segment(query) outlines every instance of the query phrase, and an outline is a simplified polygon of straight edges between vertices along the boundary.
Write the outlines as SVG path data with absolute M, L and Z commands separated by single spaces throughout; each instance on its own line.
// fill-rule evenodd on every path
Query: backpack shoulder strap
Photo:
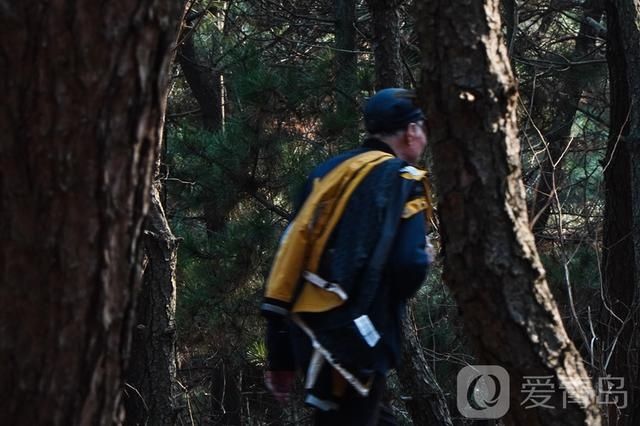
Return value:
M 298 299 L 299 285 L 305 271 L 315 273 L 329 237 L 343 212 L 350 196 L 361 181 L 378 165 L 393 158 L 390 154 L 379 151 L 368 151 L 345 160 L 324 176 L 314 181 L 313 188 L 296 217 L 288 226 L 282 238 L 267 282 L 264 301 L 261 307 L 263 311 L 284 315 L 290 311 L 293 304 Z M 305 296 L 304 300 L 311 301 L 312 309 L 326 310 L 344 303 L 344 300 L 338 292 L 325 291 L 315 286 L 307 286 L 313 294 Z M 307 309 L 310 303 L 297 304 L 296 309 Z

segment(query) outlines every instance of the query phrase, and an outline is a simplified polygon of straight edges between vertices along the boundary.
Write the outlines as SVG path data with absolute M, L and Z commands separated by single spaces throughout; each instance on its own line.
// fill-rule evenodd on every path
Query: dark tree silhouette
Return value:
M 123 410 L 118 409 L 122 386 L 121 378 L 128 354 L 136 293 L 141 279 L 141 238 L 144 218 L 148 209 L 151 178 L 162 119 L 161 106 L 168 75 L 168 64 L 180 14 L 180 2 L 152 0 L 140 2 L 116 1 L 100 4 L 69 1 L 3 3 L 0 7 L 0 78 L 4 100 L 0 106 L 0 220 L 4 237 L 0 249 L 0 369 L 0 409 L 4 423 L 15 425 L 70 425 L 83 424 L 104 425 L 122 422 Z
M 509 424 L 526 425 L 600 425 L 600 417 L 594 394 L 578 352 L 564 330 L 559 313 L 548 287 L 528 223 L 519 155 L 515 109 L 517 91 L 502 36 L 498 1 L 452 2 L 443 0 L 421 3 L 419 27 L 424 59 L 422 96 L 426 102 L 431 134 L 431 142 L 439 200 L 438 204 L 445 257 L 444 281 L 451 290 L 461 311 L 466 331 L 481 362 L 500 365 L 509 372 L 511 384 L 511 407 L 504 420 Z M 561 387 L 579 404 L 568 405 L 566 409 L 526 409 L 520 402 L 520 392 L 525 376 L 550 376 L 556 390 L 550 400 L 550 405 L 562 407 Z

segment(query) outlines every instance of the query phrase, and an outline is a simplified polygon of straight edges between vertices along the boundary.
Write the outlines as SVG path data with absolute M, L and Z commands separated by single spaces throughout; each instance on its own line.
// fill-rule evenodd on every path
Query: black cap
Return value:
M 409 123 L 424 120 L 424 113 L 415 103 L 416 96 L 414 91 L 401 88 L 389 88 L 378 91 L 375 95 L 369 99 L 364 108 L 364 115 L 365 127 L 368 132 L 372 134 L 379 133 L 389 133 L 406 127 Z

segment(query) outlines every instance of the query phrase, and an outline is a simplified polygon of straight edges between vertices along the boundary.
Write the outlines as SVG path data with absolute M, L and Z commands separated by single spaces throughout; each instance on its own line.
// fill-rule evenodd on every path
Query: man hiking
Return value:
M 305 402 L 315 408 L 314 423 L 318 425 L 362 425 L 395 424 L 391 410 L 382 402 L 387 372 L 398 365 L 400 358 L 401 325 L 407 301 L 421 286 L 432 258 L 426 232 L 432 209 L 425 173 L 413 166 L 423 154 L 427 141 L 424 113 L 416 104 L 414 92 L 406 89 L 391 88 L 378 91 L 365 105 L 364 118 L 367 135 L 361 147 L 331 158 L 314 169 L 307 180 L 300 206 L 282 238 L 267 284 L 261 312 L 267 319 L 267 342 L 268 360 L 265 383 L 278 400 L 286 401 L 292 388 L 296 368 L 305 374 Z

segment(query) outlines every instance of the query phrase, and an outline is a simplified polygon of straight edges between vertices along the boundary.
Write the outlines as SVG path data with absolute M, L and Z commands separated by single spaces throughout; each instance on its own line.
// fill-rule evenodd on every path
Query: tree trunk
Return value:
M 177 412 L 175 399 L 177 394 L 176 383 L 176 331 L 175 327 L 176 293 L 175 272 L 176 274 L 178 240 L 172 234 L 163 208 L 161 170 L 163 155 L 157 155 L 154 170 L 154 178 L 151 188 L 150 211 L 145 223 L 143 239 L 144 249 L 144 270 L 142 288 L 138 295 L 132 341 L 131 356 L 125 378 L 125 393 L 126 425 L 144 425 L 171 426 L 175 423 Z M 159 134 L 158 153 L 162 152 L 164 129 L 169 87 L 165 85 L 161 107 L 161 124 Z M 175 49 L 172 49 L 171 62 L 175 60 Z
M 223 128 L 222 74 L 219 70 L 204 64 L 195 49 L 194 40 L 196 29 L 192 27 L 186 27 L 190 34 L 183 40 L 178 53 L 178 59 L 188 85 L 200 108 L 203 128 L 209 132 L 218 132 Z M 208 236 L 212 242 L 216 242 L 216 233 L 222 230 L 226 224 L 229 212 L 239 203 L 239 193 L 234 196 L 227 196 L 223 198 L 209 197 L 202 202 L 205 225 L 208 232 Z M 191 14 L 195 16 L 187 16 L 186 21 L 192 25 L 197 14 Z M 245 176 L 244 172 L 239 175 Z
M 400 2 L 397 0 L 392 1 L 378 0 L 367 0 L 372 17 L 373 37 L 373 42 L 375 66 L 375 84 L 376 90 L 391 87 L 399 87 L 403 86 L 400 34 L 400 17 L 397 9 Z
M 517 91 L 500 30 L 500 18 L 497 0 L 451 2 L 442 0 L 419 3 L 419 26 L 423 52 L 423 91 L 429 119 L 436 181 L 438 186 L 441 233 L 445 253 L 444 278 L 460 308 L 465 327 L 481 363 L 500 365 L 510 374 L 511 404 L 504 420 L 507 424 L 528 425 L 600 425 L 600 418 L 594 392 L 578 352 L 564 330 L 559 313 L 548 287 L 528 224 L 519 156 L 515 108 Z M 548 376 L 554 391 L 547 404 L 556 408 L 526 408 L 521 390 L 528 377 Z M 575 404 L 562 405 L 562 388 Z
M 126 423 L 130 425 L 140 425 L 169 426 L 175 424 L 176 412 L 175 399 L 176 393 L 175 384 L 176 374 L 175 343 L 176 339 L 175 320 L 176 296 L 175 274 L 177 257 L 177 242 L 168 225 L 160 199 L 161 181 L 155 181 L 152 188 L 151 205 L 145 228 L 144 243 L 146 263 L 142 288 L 139 296 L 131 351 L 132 355 L 127 372 L 126 395 Z
M 135 297 L 141 278 L 140 244 L 161 120 L 161 99 L 168 75 L 169 54 L 181 12 L 178 2 L 148 1 L 141 3 L 118 1 L 101 4 L 56 1 L 45 3 L 3 3 L 0 22 L 2 46 L 0 77 L 4 99 L 0 107 L 0 131 L 4 138 L 0 150 L 0 222 L 4 241 L 0 246 L 0 297 L 4 302 L 0 311 L 0 365 L 2 377 L 0 407 L 4 423 L 15 425 L 72 425 L 81 424 L 104 425 L 122 422 L 122 410 L 117 409 L 122 387 L 121 377 L 128 352 Z
M 210 66 L 202 64 L 196 53 L 194 42 L 195 29 L 189 28 L 187 37 L 183 40 L 178 53 L 178 60 L 190 89 L 200 108 L 203 126 L 207 130 L 214 132 L 221 130 L 223 118 L 222 109 L 222 83 L 220 71 Z
M 452 426 L 453 424 L 444 393 L 440 387 L 424 355 L 411 309 L 403 322 L 403 328 L 405 332 L 405 338 L 403 344 L 402 360 L 398 372 L 400 383 L 403 393 L 409 397 L 405 403 L 414 425 L 437 425 Z
M 638 281 L 640 277 L 640 238 L 638 230 L 640 225 L 640 123 L 640 79 L 636 73 L 640 64 L 640 34 L 638 30 L 639 14 L 637 1 L 607 1 L 607 18 L 608 34 L 607 53 L 610 78 L 610 133 L 607 152 L 604 163 L 605 203 L 602 264 L 604 299 L 605 303 L 601 336 L 603 352 L 603 370 L 615 377 L 625 377 L 625 388 L 628 392 L 628 406 L 621 413 L 611 410 L 610 424 L 635 425 L 640 421 L 640 360 L 638 355 L 640 348 L 638 325 L 640 318 L 638 311 L 640 293 Z M 610 365 L 605 364 L 610 355 Z

